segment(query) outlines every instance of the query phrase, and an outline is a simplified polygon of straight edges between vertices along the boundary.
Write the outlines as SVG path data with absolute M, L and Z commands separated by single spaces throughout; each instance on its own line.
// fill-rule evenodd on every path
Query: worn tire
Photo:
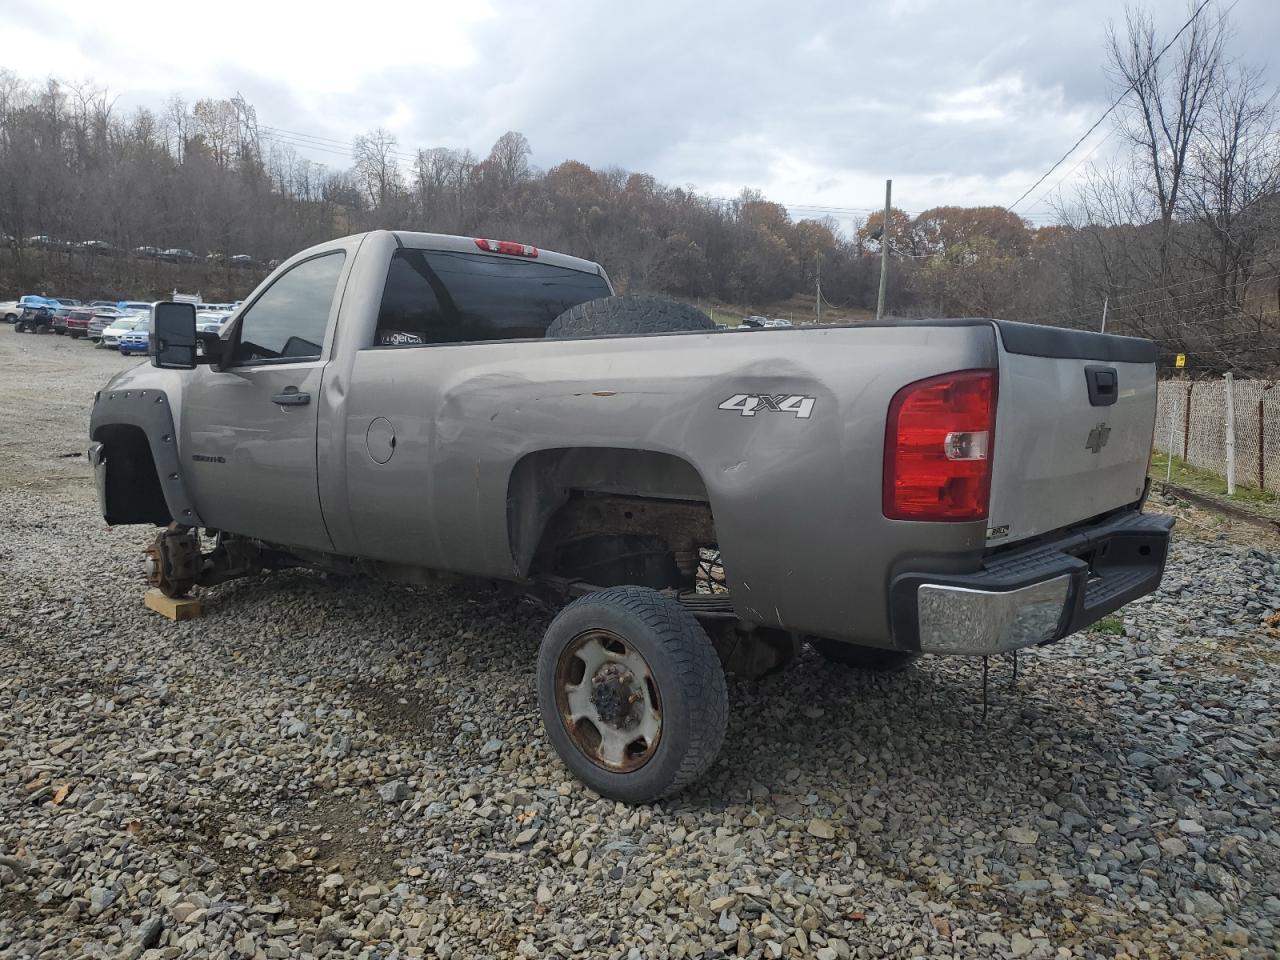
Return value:
M 688 331 L 714 331 L 716 327 L 712 320 L 700 310 L 686 303 L 666 298 L 642 296 L 613 296 L 587 301 L 561 313 L 548 327 L 545 335 L 549 338 L 575 338 L 610 335 L 655 334 Z
M 904 669 L 921 655 L 915 652 L 861 646 L 849 643 L 811 636 L 804 638 L 814 650 L 827 661 L 849 667 L 883 673 L 891 673 Z
M 621 586 L 592 593 L 575 600 L 554 619 L 543 637 L 537 663 L 537 685 L 539 706 L 548 740 L 575 777 L 603 796 L 627 803 L 646 803 L 676 793 L 701 777 L 715 761 L 724 739 L 729 709 L 724 672 L 711 642 L 692 614 L 678 603 L 647 587 Z M 610 631 L 632 645 L 646 661 L 661 703 L 662 724 L 654 754 L 641 766 L 629 772 L 615 772 L 596 763 L 578 747 L 559 714 L 556 685 L 557 667 L 562 652 L 584 633 L 601 629 Z
M 19 320 L 20 321 L 16 321 L 13 328 L 15 333 L 21 333 L 25 332 L 26 327 L 24 322 Z

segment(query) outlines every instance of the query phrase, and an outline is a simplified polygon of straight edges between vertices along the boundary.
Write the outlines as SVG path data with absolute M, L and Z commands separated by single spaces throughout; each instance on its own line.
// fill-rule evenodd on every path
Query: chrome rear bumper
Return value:
M 1082 629 L 1125 604 L 1156 589 L 1162 579 L 1174 518 L 1131 510 L 1096 523 L 1071 529 L 1032 545 L 986 557 L 979 572 L 955 575 L 905 574 L 896 578 L 890 590 L 895 647 L 951 655 L 992 655 L 1053 641 Z

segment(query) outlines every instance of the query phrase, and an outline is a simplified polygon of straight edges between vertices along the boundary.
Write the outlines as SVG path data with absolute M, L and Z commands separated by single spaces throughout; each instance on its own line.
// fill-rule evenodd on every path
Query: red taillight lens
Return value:
M 474 238 L 474 242 L 479 249 L 488 252 L 535 258 L 539 255 L 538 249 L 530 245 L 509 241 L 501 241 L 479 238 Z
M 970 370 L 917 381 L 899 390 L 890 403 L 884 456 L 883 511 L 887 518 L 907 520 L 965 521 L 982 520 L 988 516 L 997 382 L 994 370 Z

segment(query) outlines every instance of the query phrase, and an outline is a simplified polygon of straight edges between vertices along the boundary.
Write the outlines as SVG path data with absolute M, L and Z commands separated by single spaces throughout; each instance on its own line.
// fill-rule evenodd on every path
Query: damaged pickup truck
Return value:
M 304 566 L 414 582 L 459 575 L 506 582 L 562 608 L 543 637 L 537 665 L 538 702 L 550 742 L 574 774 L 604 796 L 640 803 L 678 791 L 709 769 L 722 745 L 728 712 L 724 669 L 755 675 L 782 666 L 804 641 L 838 664 L 890 670 L 922 654 L 989 655 L 1056 641 L 1157 587 L 1162 574 L 1173 519 L 1142 513 L 1156 405 L 1155 346 L 1143 340 L 984 319 L 952 319 L 721 331 L 701 311 L 664 299 L 616 296 L 600 265 L 507 241 L 379 231 L 325 243 L 283 262 L 217 333 L 198 332 L 190 305 L 159 303 L 152 318 L 151 362 L 119 374 L 94 398 L 90 455 L 107 522 L 164 526 L 148 553 L 151 582 L 170 595 L 283 566 Z

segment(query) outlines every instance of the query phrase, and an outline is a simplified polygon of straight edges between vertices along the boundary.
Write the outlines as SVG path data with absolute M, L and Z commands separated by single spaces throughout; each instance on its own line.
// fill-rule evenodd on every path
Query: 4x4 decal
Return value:
M 757 412 L 775 412 L 792 414 L 798 419 L 810 418 L 817 398 L 799 395 L 736 394 L 719 404 L 718 409 L 735 411 L 744 416 L 755 416 Z

